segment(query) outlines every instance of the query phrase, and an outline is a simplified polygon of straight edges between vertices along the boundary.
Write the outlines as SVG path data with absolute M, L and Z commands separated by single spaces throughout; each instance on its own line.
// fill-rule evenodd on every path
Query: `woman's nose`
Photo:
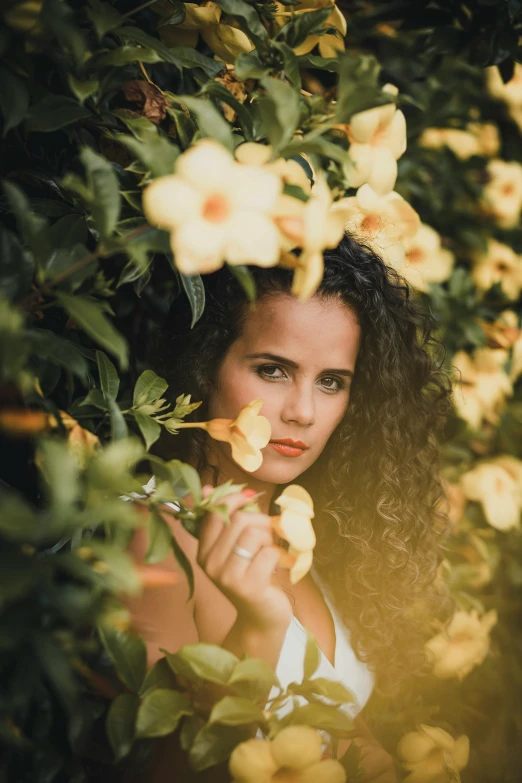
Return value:
M 315 415 L 314 392 L 313 388 L 305 384 L 300 384 L 292 387 L 286 396 L 284 407 L 282 413 L 282 419 L 286 422 L 294 422 L 304 426 L 309 426 L 314 423 Z

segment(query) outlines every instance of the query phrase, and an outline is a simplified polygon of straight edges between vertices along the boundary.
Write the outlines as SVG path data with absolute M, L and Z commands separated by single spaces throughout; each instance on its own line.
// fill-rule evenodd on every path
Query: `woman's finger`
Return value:
M 229 527 L 231 523 L 227 524 L 219 513 L 212 512 L 208 512 L 200 526 L 199 538 L 198 561 L 200 565 L 204 563 L 210 552 L 223 530 Z M 249 497 L 245 494 L 241 493 L 234 493 L 223 498 L 223 502 L 227 507 L 230 518 L 235 514 L 235 512 L 250 501 Z
M 240 529 L 236 529 L 238 534 L 235 538 L 227 539 L 226 547 L 221 545 L 221 541 L 214 547 L 207 560 L 207 573 L 215 575 L 225 587 L 235 585 L 240 586 L 248 569 L 259 550 L 272 544 L 272 535 L 270 529 L 252 524 Z M 235 551 L 236 547 L 240 550 L 239 554 Z M 246 556 L 247 551 L 252 557 Z M 242 549 L 245 555 L 240 554 Z

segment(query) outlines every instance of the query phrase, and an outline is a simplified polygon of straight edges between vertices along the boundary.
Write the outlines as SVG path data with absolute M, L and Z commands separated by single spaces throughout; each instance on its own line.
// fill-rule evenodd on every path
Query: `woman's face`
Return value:
M 360 327 L 352 310 L 340 301 L 315 297 L 304 303 L 289 295 L 279 294 L 265 297 L 246 313 L 243 333 L 231 346 L 221 366 L 217 380 L 217 387 L 209 402 L 211 418 L 235 418 L 242 407 L 255 399 L 262 398 L 264 402 L 261 412 L 271 423 L 272 440 L 263 450 L 263 464 L 252 476 L 259 481 L 274 484 L 283 484 L 293 481 L 316 461 L 347 409 L 360 341 Z M 229 444 L 213 442 L 213 456 L 217 456 L 221 471 L 238 479 L 238 468 L 231 463 Z M 278 444 L 273 441 L 289 439 L 295 444 Z

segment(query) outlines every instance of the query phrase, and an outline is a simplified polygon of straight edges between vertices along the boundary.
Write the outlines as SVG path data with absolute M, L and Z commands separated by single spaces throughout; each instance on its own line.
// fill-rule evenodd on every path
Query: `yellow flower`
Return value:
M 441 237 L 433 228 L 425 224 L 421 224 L 414 236 L 405 240 L 404 245 L 406 253 L 405 262 L 397 271 L 416 289 L 425 292 L 429 291 L 429 283 L 438 283 L 447 280 L 451 274 L 455 261 L 453 253 L 446 249 L 441 247 Z
M 68 445 L 71 452 L 82 467 L 86 464 L 87 458 L 95 452 L 100 445 L 98 437 L 89 431 L 81 427 L 78 421 L 65 412 L 60 411 L 60 419 L 68 434 Z M 55 417 L 51 417 L 51 427 L 58 427 L 58 422 Z
M 196 47 L 199 35 L 218 58 L 227 63 L 233 63 L 236 57 L 245 52 L 250 51 L 255 47 L 246 34 L 236 27 L 237 23 L 234 19 L 222 16 L 222 9 L 215 2 L 206 2 L 200 5 L 193 3 L 185 3 L 186 18 L 183 23 L 176 25 L 164 25 L 159 28 L 160 39 L 169 47 L 182 46 Z M 226 19 L 231 23 L 223 23 L 222 18 Z
M 365 184 L 357 192 L 356 196 L 341 199 L 333 205 L 332 211 L 342 210 L 349 215 L 345 224 L 345 229 L 380 254 L 384 261 L 397 268 L 404 264 L 405 256 L 404 242 L 415 235 L 420 226 L 420 218 L 413 208 L 395 191 L 382 196 L 376 193 L 369 185 Z
M 509 349 L 514 348 L 522 335 L 517 314 L 512 310 L 504 310 L 497 318 L 494 322 L 479 321 L 488 339 L 488 347 Z
M 503 531 L 515 528 L 520 525 L 520 517 L 522 506 L 522 463 L 512 457 L 507 455 L 491 460 L 485 461 L 463 475 L 461 479 L 461 485 L 468 499 L 480 502 L 487 520 L 492 527 Z
M 464 351 L 458 352 L 454 357 L 452 363 L 456 371 L 453 398 L 454 405 L 460 418 L 468 422 L 473 429 L 478 429 L 484 419 L 493 424 L 497 424 L 499 412 L 505 403 L 505 398 L 513 393 L 512 385 L 510 380 L 503 368 L 508 357 L 508 352 L 501 349 L 480 348 L 474 351 L 473 356 Z
M 299 485 L 289 485 L 275 501 L 282 510 L 281 515 L 273 520 L 273 526 L 276 534 L 289 543 L 288 553 L 282 555 L 280 565 L 284 567 L 288 564 L 290 565 L 290 580 L 292 584 L 297 583 L 310 570 L 313 559 L 313 551 L 316 541 L 316 537 L 311 521 L 314 515 L 313 500 L 307 491 Z
M 273 150 L 271 146 L 254 142 L 246 142 L 236 146 L 235 153 L 236 160 L 240 163 L 250 165 L 261 166 L 279 176 L 284 184 L 295 185 L 299 187 L 308 195 L 311 191 L 311 182 L 304 169 L 296 160 L 280 158 L 272 159 Z M 292 198 L 283 194 L 279 198 L 283 199 Z
M 463 734 L 456 740 L 441 728 L 420 724 L 416 731 L 406 734 L 399 743 L 397 750 L 398 755 L 403 765 L 410 773 L 405 779 L 403 783 L 455 783 L 460 780 L 459 772 L 466 767 L 469 759 L 469 738 Z
M 475 253 L 472 257 L 473 264 L 472 273 L 473 280 L 478 288 L 486 291 L 494 284 L 499 282 L 503 291 L 508 298 L 513 300 L 518 298 L 522 289 L 522 258 L 509 246 L 491 238 L 488 241 L 486 253 Z
M 280 252 L 279 235 L 271 216 L 276 207 L 281 190 L 281 180 L 277 175 L 261 167 L 238 164 L 226 149 L 213 140 L 203 139 L 190 148 L 176 160 L 175 174 L 156 178 L 143 192 L 143 205 L 148 221 L 171 232 L 171 245 L 177 268 L 186 274 L 211 272 L 221 267 L 225 261 L 231 264 L 255 264 L 266 267 L 277 264 Z
M 407 146 L 405 118 L 403 112 L 397 109 L 394 102 L 354 114 L 346 131 L 350 140 L 349 155 L 356 167 L 348 176 L 348 184 L 352 187 L 357 188 L 366 183 L 377 193 L 383 195 L 393 190 L 397 176 L 397 161 L 405 151 Z M 383 92 L 394 96 L 398 94 L 397 88 L 389 84 L 384 86 Z
M 462 679 L 474 668 L 482 663 L 490 649 L 490 631 L 497 621 L 497 614 L 495 610 L 491 610 L 480 618 L 476 610 L 468 612 L 459 610 L 455 612 L 447 628 L 442 631 L 426 643 L 425 649 L 433 665 L 433 674 L 442 679 L 455 678 Z
M 261 739 L 250 739 L 238 745 L 232 753 L 229 762 L 229 770 L 233 778 L 232 783 L 345 783 L 346 775 L 342 765 L 338 761 L 331 759 L 322 760 L 322 738 L 316 730 L 306 725 L 296 725 L 283 728 L 273 740 Z
M 261 466 L 263 459 L 261 451 L 269 442 L 271 435 L 271 425 L 266 417 L 258 415 L 264 402 L 261 398 L 251 402 L 242 408 L 236 419 L 217 418 L 207 422 L 176 422 L 174 426 L 176 430 L 184 428 L 200 428 L 206 430 L 210 436 L 216 440 L 230 444 L 233 460 L 248 472 L 254 472 Z
M 519 221 L 522 208 L 522 165 L 516 162 L 508 162 L 498 159 L 493 159 L 488 163 L 487 170 L 489 181 L 483 191 L 483 207 L 485 212 L 495 218 L 499 226 L 505 228 L 515 227 Z
M 443 128 L 428 128 L 421 135 L 418 141 L 419 145 L 426 148 L 438 149 L 445 146 L 452 150 L 456 156 L 463 160 L 475 155 L 491 156 L 497 154 L 500 146 L 498 130 L 495 125 L 488 123 L 470 123 L 467 129 Z
M 506 83 L 504 83 L 497 67 L 495 66 L 487 68 L 485 72 L 486 74 L 488 91 L 493 97 L 506 103 L 510 109 L 516 109 L 522 107 L 522 65 L 516 62 L 513 77 Z
M 282 4 L 276 2 L 277 12 L 275 16 L 276 22 L 281 27 L 288 22 L 292 15 L 297 15 L 307 13 L 320 7 L 332 6 L 332 10 L 323 25 L 324 28 L 335 28 L 341 35 L 336 35 L 328 33 L 321 36 L 314 34 L 309 35 L 304 42 L 293 49 L 297 55 L 303 55 L 308 53 L 318 44 L 320 56 L 327 58 L 335 58 L 338 52 L 345 49 L 344 39 L 347 29 L 346 19 L 333 0 L 300 0 L 290 11 Z
M 283 263 L 295 267 L 292 289 L 293 294 L 304 300 L 313 296 L 322 279 L 324 269 L 323 250 L 337 247 L 344 233 L 344 226 L 350 211 L 338 206 L 339 201 L 332 205 L 332 194 L 323 173 L 318 171 L 310 199 L 306 203 L 289 196 L 280 206 L 276 222 L 282 234 L 282 246 L 303 248 L 299 258 L 288 253 Z

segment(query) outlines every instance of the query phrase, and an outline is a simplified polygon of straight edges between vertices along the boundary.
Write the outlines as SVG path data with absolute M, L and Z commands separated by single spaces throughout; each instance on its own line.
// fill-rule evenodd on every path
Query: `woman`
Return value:
M 263 465 L 249 474 L 232 461 L 228 444 L 212 441 L 200 430 L 185 430 L 168 441 L 169 454 L 193 463 L 208 488 L 230 479 L 249 488 L 226 498 L 232 524 L 211 513 L 203 522 L 199 542 L 174 522 L 175 535 L 195 568 L 195 596 L 188 602 L 188 586 L 171 588 L 170 595 L 149 590 L 133 607 L 135 622 L 147 642 L 151 663 L 161 656 L 160 648 L 171 650 L 197 640 L 219 644 L 235 653 L 263 658 L 274 667 L 284 684 L 302 675 L 305 628 L 315 636 L 323 655 L 323 676 L 341 679 L 357 698 L 351 714 L 363 708 L 375 682 L 381 690 L 393 689 L 404 675 L 422 667 L 426 614 L 409 611 L 419 600 L 441 613 L 443 600 L 433 587 L 446 520 L 439 509 L 440 491 L 434 433 L 446 414 L 449 392 L 447 379 L 428 353 L 433 323 L 409 298 L 408 288 L 375 254 L 346 237 L 336 250 L 325 252 L 325 275 L 318 293 L 306 303 L 290 295 L 291 273 L 286 270 L 251 268 L 257 287 L 257 303 L 251 308 L 234 277 L 226 269 L 208 276 L 206 312 L 193 330 L 188 329 L 188 315 L 178 302 L 161 346 L 158 371 L 170 381 L 174 390 L 204 401 L 194 417 L 201 422 L 215 417 L 235 418 L 242 406 L 259 397 L 265 401 L 261 412 L 271 422 L 272 440 L 263 451 Z M 296 482 L 308 489 L 314 500 L 317 542 L 313 571 L 293 586 L 286 570 L 278 567 L 280 551 L 274 544 L 268 513 L 282 486 Z M 367 780 L 385 783 L 394 780 L 388 757 L 367 737 L 361 740 Z M 259 494 L 259 513 L 241 511 L 253 494 Z M 142 538 L 135 541 L 136 556 L 141 558 L 147 543 Z

